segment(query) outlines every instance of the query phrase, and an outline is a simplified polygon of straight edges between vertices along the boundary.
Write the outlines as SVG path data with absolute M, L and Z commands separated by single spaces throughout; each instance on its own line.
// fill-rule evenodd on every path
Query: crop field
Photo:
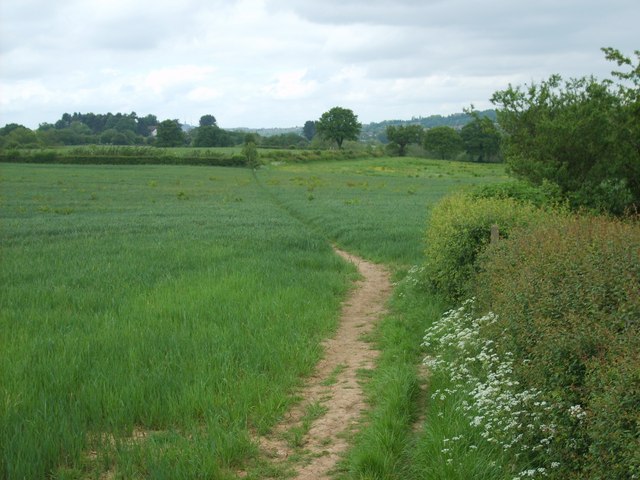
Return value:
M 430 207 L 443 196 L 455 189 L 507 180 L 503 165 L 484 165 L 412 158 L 380 158 L 364 161 L 359 160 L 323 163 L 311 165 L 299 164 L 262 168 L 258 174 L 260 182 L 280 205 L 319 234 L 349 250 L 372 260 L 402 267 L 421 262 L 424 247 L 423 236 Z
M 0 478 L 235 478 L 235 472 L 258 455 L 251 432 L 267 432 L 296 400 L 292 392 L 309 375 L 322 353 L 320 341 L 335 330 L 340 304 L 355 277 L 355 269 L 333 253 L 331 243 L 372 260 L 388 264 L 399 273 L 421 260 L 425 224 L 431 204 L 458 187 L 506 180 L 503 167 L 413 159 L 382 159 L 266 166 L 254 173 L 248 169 L 180 166 L 94 166 L 3 164 L 0 169 Z

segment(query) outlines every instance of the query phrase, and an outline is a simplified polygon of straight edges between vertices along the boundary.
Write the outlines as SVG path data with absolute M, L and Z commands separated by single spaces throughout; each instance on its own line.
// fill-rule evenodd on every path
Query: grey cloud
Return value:
M 613 66 L 604 61 L 599 47 L 612 45 L 629 53 L 638 46 L 636 25 L 640 10 L 638 0 L 611 0 L 606 4 L 592 0 L 490 0 L 483 2 L 468 0 L 325 0 L 317 3 L 304 0 L 136 0 L 65 0 L 61 3 L 42 0 L 0 1 L 0 83 L 12 100 L 3 99 L 0 122 L 18 118 L 31 125 L 55 118 L 42 117 L 47 112 L 124 109 L 186 119 L 212 111 L 224 126 L 287 126 L 318 117 L 326 109 L 343 103 L 367 121 L 452 112 L 473 102 L 479 105 L 509 82 L 530 82 L 557 72 L 566 76 L 609 73 Z M 305 95 L 292 101 L 282 82 L 276 96 L 269 94 L 280 79 L 291 79 L 303 72 L 298 86 Z M 193 91 L 217 92 L 205 99 L 195 98 Z M 197 75 L 198 69 L 213 67 L 216 74 Z M 27 111 L 35 117 L 29 122 L 24 121 Z M 304 91 L 305 82 L 311 82 L 314 87 Z

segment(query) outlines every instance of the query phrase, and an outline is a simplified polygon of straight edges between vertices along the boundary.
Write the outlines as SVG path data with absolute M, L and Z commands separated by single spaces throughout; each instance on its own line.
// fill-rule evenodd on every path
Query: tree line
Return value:
M 387 130 L 374 138 L 369 135 L 352 110 L 340 107 L 335 107 L 324 113 L 318 120 L 308 120 L 299 132 L 289 132 L 273 135 L 263 135 L 247 130 L 227 130 L 219 127 L 215 116 L 208 114 L 202 116 L 196 128 L 182 124 L 176 119 L 159 120 L 157 116 L 152 114 L 141 116 L 133 112 L 127 114 L 64 113 L 60 119 L 53 123 L 42 123 L 35 131 L 15 123 L 8 124 L 0 129 L 0 148 L 12 149 L 19 148 L 37 148 L 57 146 L 104 145 L 124 146 L 129 145 L 151 145 L 161 147 L 225 147 L 241 145 L 251 142 L 262 148 L 304 148 L 323 149 L 335 147 L 341 149 L 346 141 L 363 141 L 376 144 L 392 144 L 389 151 L 396 154 L 396 140 L 400 140 L 402 147 L 398 150 L 401 155 L 405 154 L 403 139 L 415 127 L 394 122 L 388 122 Z M 456 152 L 452 145 L 447 148 L 440 146 L 435 151 L 439 157 L 448 158 Z M 459 121 L 463 118 L 470 120 L 471 116 L 466 113 L 447 117 L 433 116 L 427 118 L 433 123 L 437 117 L 445 121 L 454 117 Z
M 501 134 L 496 123 L 486 116 L 482 116 L 471 109 L 469 113 L 472 120 L 459 129 L 444 125 L 425 129 L 419 124 L 399 125 L 390 125 L 386 127 L 385 133 L 389 143 L 387 147 L 389 153 L 405 156 L 409 145 L 415 144 L 422 146 L 428 155 L 441 159 L 447 159 L 456 158 L 460 153 L 465 152 L 470 160 L 482 162 L 501 161 L 500 150 Z

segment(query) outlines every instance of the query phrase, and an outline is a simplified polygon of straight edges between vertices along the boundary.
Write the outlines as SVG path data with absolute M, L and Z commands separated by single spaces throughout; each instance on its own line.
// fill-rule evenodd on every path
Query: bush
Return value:
M 540 186 L 536 186 L 531 183 L 520 181 L 506 183 L 490 184 L 479 187 L 469 194 L 474 198 L 492 198 L 503 199 L 508 198 L 523 202 L 529 202 L 540 207 L 557 205 L 561 200 L 559 187 L 549 182 L 545 182 Z
M 170 150 L 166 150 L 149 147 L 121 146 L 91 146 L 75 148 L 69 151 L 57 150 L 34 150 L 27 152 L 20 152 L 16 150 L 10 150 L 0 151 L 0 162 L 35 163 L 68 164 L 83 164 L 140 165 L 160 164 L 183 165 L 219 166 L 242 166 L 246 164 L 246 158 L 241 155 L 230 155 L 208 150 L 204 152 L 196 150 L 189 150 L 187 155 L 176 154 Z
M 477 271 L 476 260 L 479 253 L 489 244 L 492 224 L 497 224 L 502 238 L 508 237 L 513 228 L 536 224 L 552 214 L 531 204 L 517 201 L 511 198 L 485 198 L 462 194 L 447 197 L 437 204 L 432 213 L 426 236 L 426 251 L 425 276 L 432 289 L 447 296 L 451 300 L 459 299 L 468 290 L 470 281 Z
M 554 460 L 561 464 L 558 478 L 628 479 L 640 476 L 640 335 L 640 224 L 613 220 L 601 217 L 554 217 L 530 230 L 513 231 L 508 241 L 491 246 L 478 256 L 481 271 L 477 279 L 477 296 L 482 308 L 495 312 L 500 320 L 491 327 L 492 336 L 502 352 L 509 352 L 515 357 L 514 372 L 523 388 L 534 388 L 542 391 L 549 401 L 562 406 L 551 420 L 557 428 L 553 449 Z

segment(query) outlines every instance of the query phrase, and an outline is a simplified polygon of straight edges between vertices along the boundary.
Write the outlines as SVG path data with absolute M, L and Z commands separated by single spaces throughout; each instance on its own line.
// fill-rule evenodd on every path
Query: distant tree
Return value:
M 54 129 L 56 127 L 52 124 L 47 122 L 42 122 L 44 123 L 40 123 L 37 130 L 38 132 L 47 131 Z
M 463 144 L 462 139 L 458 131 L 453 128 L 446 126 L 437 126 L 427 130 L 424 135 L 424 148 L 429 152 L 435 153 L 439 158 L 444 159 L 449 158 L 463 149 Z
M 39 146 L 39 141 L 35 132 L 21 125 L 14 124 L 10 124 L 1 129 L 0 138 L 0 147 L 7 148 L 35 148 Z M 9 132 L 5 134 L 6 130 Z
M 306 139 L 310 141 L 312 140 L 316 133 L 316 122 L 310 120 L 305 122 L 303 129 L 303 134 Z
M 52 135 L 46 137 L 47 139 L 45 143 L 51 145 L 81 145 L 85 144 L 96 143 L 96 137 L 92 133 L 91 129 L 81 121 L 73 120 L 68 127 L 58 128 L 52 131 Z
M 159 124 L 158 120 L 156 116 L 151 114 L 149 114 L 143 117 L 139 117 L 137 120 L 137 133 L 144 137 L 149 137 L 153 128 Z
M 196 147 L 217 147 L 228 146 L 230 143 L 227 135 L 225 131 L 214 125 L 206 125 L 195 128 L 193 139 L 193 145 Z
M 72 120 L 72 116 L 68 113 L 63 113 L 62 118 L 55 123 L 55 128 L 58 129 L 68 128 L 71 124 Z
M 247 141 L 242 149 L 242 153 L 245 158 L 247 166 L 254 169 L 258 167 L 260 163 L 258 151 L 256 145 L 254 141 Z
M 210 114 L 206 114 L 201 117 L 199 121 L 199 126 L 202 127 L 213 126 L 217 126 L 217 122 L 216 118 L 212 115 Z
M 397 148 L 398 154 L 403 157 L 406 153 L 406 148 L 409 144 L 418 143 L 421 141 L 423 133 L 423 128 L 419 125 L 408 125 L 404 126 L 388 126 L 386 129 L 386 135 L 390 143 Z
M 309 142 L 306 138 L 295 133 L 291 132 L 290 133 L 286 133 L 264 137 L 262 138 L 261 145 L 263 147 L 276 147 L 283 148 L 302 147 L 302 148 L 306 147 Z
M 128 131 L 135 132 L 137 129 L 137 117 L 134 111 L 133 113 L 129 115 L 118 113 L 109 117 L 105 123 L 104 128 L 107 129 L 113 129 L 119 132 L 123 132 Z
M 464 126 L 460 132 L 465 150 L 474 160 L 479 162 L 488 161 L 496 157 L 500 150 L 500 143 L 501 137 L 494 122 L 489 118 L 476 115 L 474 120 Z
M 257 133 L 251 132 L 244 134 L 244 143 L 245 145 L 251 143 L 255 144 L 256 146 L 260 141 L 261 136 Z
M 136 136 L 136 134 L 129 130 L 119 131 L 114 128 L 110 129 L 106 130 L 100 134 L 100 143 L 104 144 L 119 145 L 131 145 L 137 143 L 141 143 L 144 139 L 140 136 Z
M 316 123 L 317 132 L 325 138 L 336 142 L 340 150 L 345 140 L 357 140 L 362 127 L 352 110 L 339 107 L 335 107 L 324 113 Z
M 178 120 L 165 120 L 160 122 L 157 128 L 157 137 L 156 146 L 161 147 L 175 147 L 184 145 L 185 141 L 185 137 Z
M 10 123 L 3 126 L 5 127 L 0 128 L 0 139 L 6 138 L 11 133 L 16 130 L 27 129 L 23 125 L 15 123 Z
M 58 132 L 60 131 L 54 128 L 53 124 L 41 124 L 37 130 L 36 133 L 40 143 L 45 146 L 55 146 L 63 144 L 58 140 Z
M 245 133 L 241 131 L 225 130 L 225 142 L 226 142 L 225 146 L 232 146 L 243 145 L 245 138 Z

